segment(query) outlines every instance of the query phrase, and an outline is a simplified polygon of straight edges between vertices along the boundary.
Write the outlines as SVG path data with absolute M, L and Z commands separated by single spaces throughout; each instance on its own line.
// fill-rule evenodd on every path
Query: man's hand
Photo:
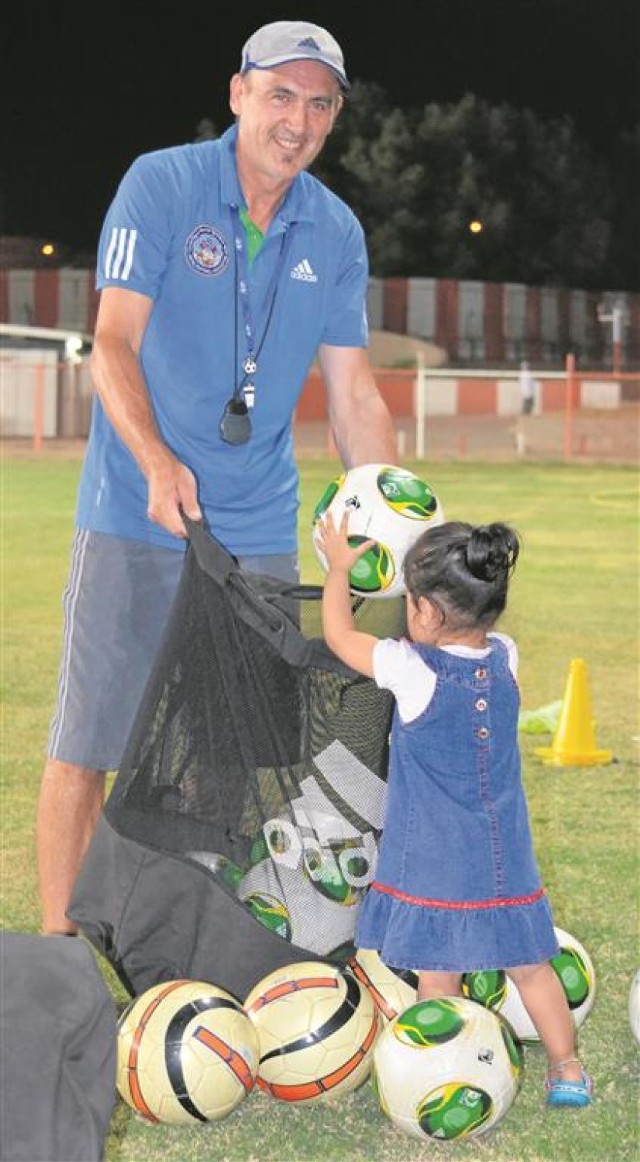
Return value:
M 183 523 L 181 510 L 194 521 L 201 521 L 202 513 L 198 502 L 196 481 L 192 471 L 170 454 L 148 474 L 148 499 L 147 514 L 149 519 L 160 525 L 174 535 L 185 538 L 187 534 Z

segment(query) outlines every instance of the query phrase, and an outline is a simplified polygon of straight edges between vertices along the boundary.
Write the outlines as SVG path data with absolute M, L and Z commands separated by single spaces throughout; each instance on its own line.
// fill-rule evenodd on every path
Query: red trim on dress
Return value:
M 473 910 L 516 905 L 523 905 L 535 903 L 545 895 L 545 889 L 541 887 L 531 894 L 524 896 L 504 898 L 496 898 L 485 900 L 456 902 L 415 896 L 383 884 L 377 881 L 373 881 L 370 887 L 382 893 L 390 895 L 404 902 L 420 906 L 440 908 L 451 910 Z

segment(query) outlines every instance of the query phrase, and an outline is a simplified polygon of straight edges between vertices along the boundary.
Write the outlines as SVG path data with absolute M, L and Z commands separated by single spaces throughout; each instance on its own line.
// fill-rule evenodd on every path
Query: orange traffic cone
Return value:
M 562 766 L 585 766 L 607 764 L 613 760 L 613 753 L 596 748 L 594 728 L 588 687 L 586 663 L 582 658 L 575 658 L 571 660 L 560 716 L 551 747 L 535 747 L 535 754 L 544 759 L 545 765 Z

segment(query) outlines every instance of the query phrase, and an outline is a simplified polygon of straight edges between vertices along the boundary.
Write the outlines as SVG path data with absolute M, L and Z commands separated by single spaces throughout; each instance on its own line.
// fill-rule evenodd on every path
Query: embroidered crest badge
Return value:
M 185 248 L 185 256 L 189 266 L 200 274 L 209 275 L 218 275 L 224 272 L 229 263 L 229 252 L 227 244 L 221 232 L 211 225 L 200 225 L 191 232 L 186 241 Z

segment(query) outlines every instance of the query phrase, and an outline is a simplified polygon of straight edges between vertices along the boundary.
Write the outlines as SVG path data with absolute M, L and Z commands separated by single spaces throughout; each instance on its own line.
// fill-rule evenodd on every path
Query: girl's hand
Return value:
M 362 554 L 376 542 L 368 539 L 355 547 L 350 546 L 348 540 L 349 513 L 346 509 L 337 528 L 333 516 L 326 512 L 324 520 L 318 523 L 317 530 L 319 547 L 326 558 L 328 569 L 323 589 L 322 608 L 323 633 L 328 646 L 343 662 L 368 677 L 373 677 L 373 653 L 378 640 L 375 636 L 360 631 L 355 628 L 351 603 L 350 572 Z
M 349 544 L 348 537 L 349 512 L 345 510 L 342 516 L 339 527 L 336 527 L 332 514 L 328 512 L 323 520 L 319 521 L 317 527 L 317 536 L 321 550 L 326 558 L 329 568 L 349 573 L 360 556 L 370 548 L 376 542 L 370 538 L 354 548 Z

